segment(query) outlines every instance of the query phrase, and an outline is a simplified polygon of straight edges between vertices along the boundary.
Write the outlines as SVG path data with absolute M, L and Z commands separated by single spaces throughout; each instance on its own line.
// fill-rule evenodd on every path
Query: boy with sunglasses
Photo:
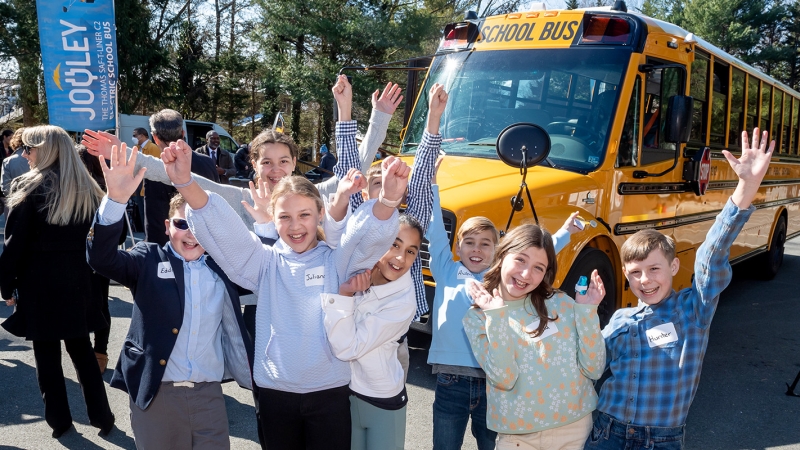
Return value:
M 169 241 L 162 249 L 153 243 L 140 242 L 129 251 L 117 250 L 117 239 L 122 229 L 122 217 L 128 200 L 142 181 L 145 169 L 133 174 L 137 153 L 135 149 L 127 161 L 125 144 L 112 149 L 110 168 L 100 159 L 108 191 L 102 201 L 87 240 L 87 259 L 94 270 L 129 287 L 134 297 L 134 307 L 130 326 L 110 385 L 129 393 L 132 426 L 137 449 L 162 448 L 230 448 L 228 421 L 220 382 L 235 379 L 240 386 L 251 389 L 252 343 L 245 329 L 239 301 L 239 287 L 233 284 L 195 239 L 185 219 L 185 202 L 179 194 L 170 201 L 169 216 L 165 224 Z

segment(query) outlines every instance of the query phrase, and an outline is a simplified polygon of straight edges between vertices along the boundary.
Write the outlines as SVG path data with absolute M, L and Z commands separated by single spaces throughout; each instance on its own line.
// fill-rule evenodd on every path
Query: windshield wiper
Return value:
M 494 147 L 497 145 L 494 143 L 470 143 L 467 145 L 472 146 L 485 146 Z
M 416 143 L 413 142 L 409 143 L 405 143 L 404 142 L 403 147 L 418 146 L 419 146 L 419 143 Z

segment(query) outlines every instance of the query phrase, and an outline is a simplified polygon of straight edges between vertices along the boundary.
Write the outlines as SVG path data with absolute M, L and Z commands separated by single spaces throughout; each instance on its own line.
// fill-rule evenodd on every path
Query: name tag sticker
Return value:
M 558 329 L 556 323 L 552 321 L 549 321 L 542 334 L 536 337 L 532 338 L 535 343 L 558 332 Z M 526 326 L 525 330 L 530 333 L 534 332 L 539 326 L 541 320 L 537 320 L 527 326 Z
M 462 266 L 458 268 L 457 275 L 457 279 L 461 280 L 468 279 L 474 279 L 474 275 L 469 270 Z
M 172 267 L 170 262 L 159 262 L 157 269 L 157 274 L 159 278 L 166 279 L 175 279 Z
M 650 348 L 653 348 L 677 341 L 678 339 L 677 333 L 673 323 L 669 322 L 646 330 L 646 334 Z
M 305 270 L 305 286 L 320 286 L 324 285 L 324 280 L 325 276 L 324 269 L 324 265 Z

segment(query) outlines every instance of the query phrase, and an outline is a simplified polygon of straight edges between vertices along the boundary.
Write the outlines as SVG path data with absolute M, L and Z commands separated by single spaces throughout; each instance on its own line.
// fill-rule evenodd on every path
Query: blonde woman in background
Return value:
M 61 360 L 61 341 L 63 341 L 77 372 L 91 425 L 100 429 L 101 436 L 108 435 L 114 424 L 114 416 L 111 412 L 96 358 L 89 337 L 89 333 L 108 326 L 100 310 L 101 293 L 93 279 L 85 254 L 86 241 L 94 214 L 104 193 L 84 167 L 69 135 L 61 128 L 54 126 L 39 126 L 25 129 L 22 136 L 22 142 L 31 170 L 13 181 L 7 201 L 9 210 L 5 230 L 5 247 L 0 257 L 0 293 L 8 304 L 17 304 L 16 310 L 2 325 L 8 332 L 32 341 L 39 385 L 45 405 L 45 420 L 53 430 L 52 436 L 57 438 L 70 429 L 72 424 Z

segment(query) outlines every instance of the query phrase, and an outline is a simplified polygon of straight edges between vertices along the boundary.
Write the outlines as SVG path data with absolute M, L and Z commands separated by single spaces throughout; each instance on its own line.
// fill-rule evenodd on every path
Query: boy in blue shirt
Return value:
M 98 272 L 130 288 L 135 300 L 131 323 L 110 385 L 129 394 L 132 427 L 137 449 L 176 448 L 230 448 L 227 413 L 220 383 L 232 379 L 245 388 L 251 389 L 253 345 L 244 325 L 239 300 L 239 287 L 233 284 L 197 241 L 189 229 L 184 212 L 186 202 L 178 195 L 170 201 L 169 218 L 165 224 L 169 241 L 163 248 L 153 243 L 140 242 L 128 252 L 117 249 L 117 239 L 122 229 L 122 219 L 127 201 L 137 189 L 146 169 L 133 173 L 137 150 L 126 160 L 126 147 L 112 148 L 111 169 L 100 159 L 109 192 L 102 201 L 87 240 L 88 263 Z
M 679 449 L 683 447 L 685 421 L 699 382 L 703 358 L 708 344 L 709 330 L 721 293 L 731 280 L 732 273 L 729 261 L 730 247 L 755 208 L 751 204 L 767 171 L 774 146 L 774 140 L 766 150 L 768 134 L 764 131 L 760 146 L 756 127 L 751 147 L 744 131 L 742 153 L 738 160 L 727 151 L 722 151 L 739 180 L 737 187 L 725 205 L 696 254 L 694 281 L 692 287 L 676 292 L 672 289 L 672 279 L 678 272 L 679 264 L 672 239 L 654 230 L 639 231 L 625 242 L 621 250 L 623 270 L 632 290 L 640 300 L 638 306 L 617 310 L 610 322 L 602 331 L 606 343 L 608 368 L 612 375 L 601 388 L 597 409 L 599 413 L 585 445 L 585 450 L 628 449 Z
M 438 375 L 433 408 L 433 450 L 455 450 L 461 448 L 468 420 L 472 419 L 472 434 L 476 441 L 479 450 L 494 450 L 497 433 L 487 428 L 486 423 L 487 404 L 485 374 L 475 357 L 464 329 L 462 320 L 473 302 L 467 291 L 467 280 L 483 281 L 483 277 L 493 260 L 495 249 L 499 239 L 499 232 L 487 217 L 471 217 L 460 226 L 456 236 L 456 254 L 461 261 L 454 261 L 449 239 L 444 225 L 437 182 L 435 175 L 443 158 L 439 158 L 436 164 L 432 186 L 432 219 L 426 234 L 429 244 L 431 274 L 436 282 L 435 298 L 431 312 L 432 339 L 427 363 L 432 366 L 432 373 Z M 581 230 L 573 224 L 578 213 L 574 212 L 553 236 L 554 247 L 557 253 L 567 245 L 572 234 Z

